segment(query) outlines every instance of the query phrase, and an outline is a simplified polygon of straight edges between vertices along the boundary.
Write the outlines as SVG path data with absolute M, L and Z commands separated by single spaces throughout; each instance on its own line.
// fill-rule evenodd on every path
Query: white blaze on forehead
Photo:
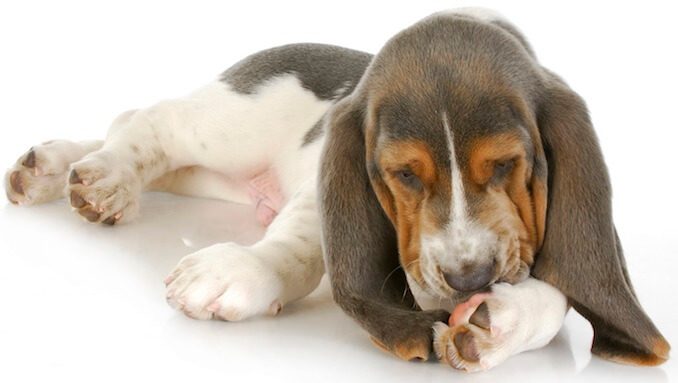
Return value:
M 449 148 L 451 174 L 451 190 L 450 213 L 448 223 L 439 231 L 422 235 L 419 261 L 425 290 L 437 296 L 447 296 L 449 292 L 446 282 L 441 279 L 440 271 L 446 272 L 458 270 L 465 265 L 484 264 L 492 259 L 497 252 L 501 250 L 497 235 L 470 216 L 464 188 L 462 173 L 457 159 L 453 132 L 450 127 L 447 114 L 443 112 L 441 116 Z
M 451 185 L 452 193 L 449 222 L 445 230 L 441 234 L 445 237 L 441 238 L 445 248 L 444 252 L 438 252 L 438 256 L 444 258 L 449 266 L 465 261 L 472 262 L 482 260 L 494 252 L 497 240 L 496 235 L 472 218 L 468 209 L 463 179 L 458 160 L 454 140 L 454 134 L 449 124 L 447 113 L 443 112 L 441 117 L 449 145 L 451 173 Z
M 454 222 L 457 225 L 464 225 L 468 220 L 467 204 L 466 202 L 463 182 L 461 173 L 457 159 L 454 141 L 454 135 L 448 123 L 447 113 L 443 112 L 441 117 L 443 122 L 445 132 L 448 142 L 450 154 L 451 177 L 452 203 L 450 207 L 450 222 Z

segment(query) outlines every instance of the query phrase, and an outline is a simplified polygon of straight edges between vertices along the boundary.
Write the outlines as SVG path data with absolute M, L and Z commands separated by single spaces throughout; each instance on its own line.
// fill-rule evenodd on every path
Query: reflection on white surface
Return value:
M 589 356 L 591 329 L 585 320 L 571 312 L 564 328 L 547 348 L 522 354 L 489 372 L 469 375 L 436 363 L 411 363 L 400 361 L 375 349 L 362 330 L 333 304 L 326 279 L 310 297 L 289 306 L 276 318 L 265 317 L 238 323 L 194 321 L 166 306 L 162 280 L 182 256 L 216 242 L 233 241 L 252 244 L 264 231 L 254 222 L 252 207 L 159 194 L 144 195 L 141 219 L 131 224 L 109 227 L 85 223 L 69 212 L 64 201 L 26 209 L 5 204 L 0 210 L 2 276 L 0 282 L 2 305 L 0 320 L 0 381 L 37 381 L 67 379 L 71 381 L 205 381 L 295 380 L 299 381 L 444 382 L 566 381 L 665 382 L 676 368 L 672 361 L 659 368 L 636 368 L 609 363 Z M 674 309 L 650 300 L 649 311 L 671 342 L 676 331 L 669 322 L 676 319 Z

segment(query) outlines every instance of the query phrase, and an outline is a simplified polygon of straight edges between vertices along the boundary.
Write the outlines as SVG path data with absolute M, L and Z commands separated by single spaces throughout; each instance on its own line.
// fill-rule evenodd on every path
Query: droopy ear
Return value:
M 668 359 L 670 346 L 641 308 L 629 281 L 621 248 L 612 219 L 610 182 L 605 164 L 583 100 L 556 77 L 549 74 L 546 83 L 546 89 L 537 111 L 537 120 L 548 164 L 548 206 L 544 241 L 533 268 L 534 276 L 555 286 L 568 296 L 573 307 L 591 322 L 595 333 L 591 352 L 606 359 L 629 364 L 658 365 Z
M 354 95 L 341 100 L 326 117 L 326 141 L 321 160 L 319 179 L 319 199 L 322 228 L 323 249 L 334 298 L 341 308 L 367 330 L 376 344 L 404 359 L 428 359 L 432 344 L 432 325 L 437 321 L 447 321 L 450 314 L 443 310 L 421 312 L 408 289 L 405 275 L 399 264 L 395 230 L 379 203 L 370 183 L 367 171 L 365 142 L 364 103 Z

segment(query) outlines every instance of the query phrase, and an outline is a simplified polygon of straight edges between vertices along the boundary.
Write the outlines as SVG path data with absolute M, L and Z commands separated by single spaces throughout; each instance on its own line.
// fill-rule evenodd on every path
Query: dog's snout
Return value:
M 475 291 L 483 288 L 489 285 L 495 273 L 496 263 L 494 262 L 488 262 L 487 264 L 481 265 L 467 265 L 456 271 L 443 272 L 444 279 L 449 286 L 458 291 Z

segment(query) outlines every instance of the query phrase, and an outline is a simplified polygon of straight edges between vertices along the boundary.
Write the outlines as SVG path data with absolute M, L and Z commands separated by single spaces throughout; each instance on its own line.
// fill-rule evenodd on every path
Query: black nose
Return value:
M 458 291 L 474 291 L 482 288 L 488 286 L 495 273 L 495 262 L 490 262 L 485 265 L 466 265 L 456 272 L 444 272 L 443 275 L 445 280 L 449 286 Z

